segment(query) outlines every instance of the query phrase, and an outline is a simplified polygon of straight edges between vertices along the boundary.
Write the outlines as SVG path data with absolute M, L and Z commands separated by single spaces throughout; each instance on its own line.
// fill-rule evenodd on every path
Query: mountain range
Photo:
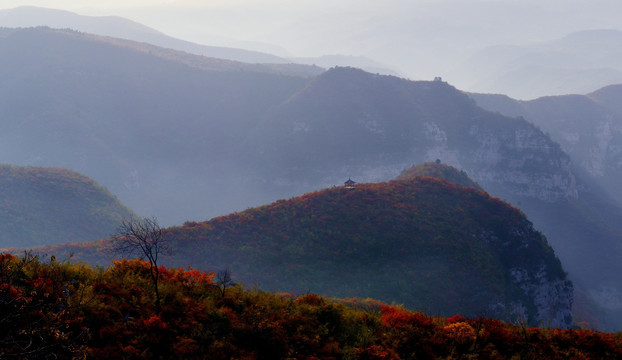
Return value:
M 60 29 L 70 29 L 86 33 L 129 40 L 153 45 L 164 48 L 177 50 L 191 54 L 214 58 L 243 62 L 251 64 L 277 64 L 294 66 L 296 64 L 317 66 L 327 68 L 335 66 L 354 66 L 370 72 L 393 75 L 398 73 L 387 65 L 362 56 L 349 56 L 336 54 L 316 57 L 296 57 L 278 56 L 267 52 L 255 51 L 239 47 L 212 46 L 199 44 L 175 38 L 149 27 L 125 18 L 116 16 L 86 16 L 63 10 L 30 6 L 21 6 L 13 9 L 0 10 L 0 27 L 17 28 L 37 27 L 44 26 Z M 318 73 L 320 69 L 316 69 L 314 74 Z
M 369 72 L 392 75 L 407 74 L 411 78 L 418 79 L 442 76 L 458 87 L 473 92 L 500 93 L 523 99 L 531 99 L 541 96 L 586 93 L 608 85 L 622 82 L 619 47 L 622 37 L 616 22 L 606 21 L 602 15 L 590 25 L 582 21 L 567 22 L 556 27 L 556 31 L 540 31 L 538 35 L 523 30 L 511 35 L 519 43 L 509 44 L 507 38 L 491 30 L 493 23 L 487 22 L 484 27 L 464 32 L 443 28 L 448 10 L 469 13 L 471 19 L 494 10 L 483 4 L 471 4 L 460 10 L 447 4 L 425 4 L 429 13 L 414 15 L 422 4 L 411 5 L 413 13 L 404 13 L 394 5 L 382 8 L 392 14 L 390 23 L 382 24 L 373 19 L 349 20 L 338 25 L 360 29 L 355 35 L 329 30 L 330 19 L 325 19 L 325 26 L 314 26 L 310 15 L 293 14 L 280 25 L 270 24 L 271 39 L 285 45 L 287 49 L 255 42 L 227 41 L 209 35 L 185 34 L 201 45 L 168 36 L 152 28 L 118 16 L 86 16 L 66 11 L 29 6 L 0 10 L 0 27 L 25 27 L 48 26 L 137 41 L 205 56 L 252 63 L 294 63 L 321 66 L 327 68 L 335 66 L 354 66 Z M 256 24 L 253 18 L 274 16 L 264 7 L 253 8 L 239 6 L 237 13 L 249 13 L 249 25 Z M 216 8 L 200 17 L 220 24 L 219 15 L 228 19 L 231 15 Z M 557 14 L 557 7 L 547 6 L 531 16 L 550 23 L 551 17 L 543 14 Z M 309 53 L 314 47 L 313 53 L 328 51 L 328 55 L 308 57 L 291 57 L 287 50 Z M 191 9 L 176 14 L 181 17 L 199 18 Z M 435 33 L 433 37 L 412 36 L 419 33 Z M 333 16 L 347 10 L 347 5 L 338 11 L 335 7 Z M 295 9 L 293 4 L 279 9 L 283 11 Z M 305 42 L 297 38 L 301 32 L 305 34 Z M 132 16 L 126 12 L 130 17 L 146 19 L 136 13 Z M 222 44 L 227 46 L 207 46 L 202 44 Z M 237 26 L 229 30 L 235 33 L 241 27 Z M 377 59 L 396 66 L 387 65 Z
M 413 164 L 437 160 L 467 172 L 484 190 L 519 207 L 547 237 L 583 298 L 606 307 L 604 320 L 617 321 L 621 307 L 615 300 L 620 287 L 620 205 L 606 202 L 606 193 L 589 174 L 576 167 L 570 154 L 528 120 L 506 116 L 480 108 L 472 98 L 443 81 L 413 81 L 346 68 L 334 68 L 314 76 L 267 66 L 207 58 L 129 41 L 48 28 L 29 29 L 4 29 L 0 37 L 0 53 L 5 61 L 0 69 L 1 91 L 0 114 L 5 130 L 0 136 L 1 161 L 19 165 L 42 165 L 72 168 L 99 181 L 139 214 L 159 217 L 164 225 L 179 224 L 187 220 L 201 220 L 340 184 L 349 177 L 358 182 L 380 182 L 392 179 Z

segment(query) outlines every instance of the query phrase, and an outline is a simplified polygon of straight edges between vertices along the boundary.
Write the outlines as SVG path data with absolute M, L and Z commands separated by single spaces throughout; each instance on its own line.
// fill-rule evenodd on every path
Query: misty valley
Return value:
M 353 57 L 291 58 L 240 49 L 204 46 L 151 34 L 116 18 L 118 29 L 127 29 L 127 36 L 108 36 L 65 27 L 0 26 L 0 359 L 475 359 L 622 359 L 622 78 L 613 64 L 622 58 L 617 50 L 606 54 L 598 88 L 580 94 L 545 96 L 527 100 L 510 97 L 545 92 L 574 78 L 566 72 L 543 74 L 553 54 L 585 60 L 579 48 L 599 36 L 617 45 L 618 31 L 578 33 L 538 48 L 488 49 L 457 68 L 465 81 L 511 88 L 510 75 L 527 80 L 506 93 L 469 92 L 440 77 L 413 81 L 371 60 Z M 337 58 L 354 66 L 329 66 Z M 531 86 L 532 77 L 542 80 L 541 86 Z M 576 85 L 584 90 L 596 82 Z

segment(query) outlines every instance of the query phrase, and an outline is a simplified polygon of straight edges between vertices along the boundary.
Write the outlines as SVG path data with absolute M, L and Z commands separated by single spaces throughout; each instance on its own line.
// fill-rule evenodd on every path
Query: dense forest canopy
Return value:
M 3 253 L 0 258 L 0 357 L 20 359 L 70 359 L 85 358 L 108 359 L 198 358 L 205 359 L 410 359 L 436 359 L 474 357 L 482 359 L 531 358 L 547 359 L 576 358 L 612 359 L 622 357 L 622 336 L 584 329 L 566 330 L 510 324 L 482 317 L 468 318 L 460 316 L 436 317 L 367 299 L 330 299 L 311 294 L 275 294 L 256 289 L 247 290 L 238 285 L 223 293 L 212 272 L 203 272 L 188 268 L 160 268 L 162 304 L 156 307 L 147 261 L 122 259 L 105 268 L 95 268 L 79 263 L 52 258 L 48 260 L 29 254 L 19 257 Z

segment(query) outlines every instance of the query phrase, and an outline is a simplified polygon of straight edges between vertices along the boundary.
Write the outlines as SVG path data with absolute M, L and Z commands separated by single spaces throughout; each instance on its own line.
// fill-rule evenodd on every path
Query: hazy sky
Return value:
M 390 65 L 409 78 L 427 78 L 442 73 L 472 53 L 487 46 L 499 44 L 520 44 L 559 38 L 573 31 L 602 28 L 621 28 L 622 0 L 340 0 L 104 0 L 0 0 L 0 9 L 28 5 L 69 10 L 86 15 L 119 15 L 152 27 L 169 35 L 209 45 L 237 46 L 272 52 L 278 55 L 313 56 L 328 54 L 341 54 L 367 56 Z

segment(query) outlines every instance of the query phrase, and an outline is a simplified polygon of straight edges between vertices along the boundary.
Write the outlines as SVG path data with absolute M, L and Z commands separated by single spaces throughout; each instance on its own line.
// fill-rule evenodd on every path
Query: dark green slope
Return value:
M 94 240 L 108 236 L 115 230 L 121 219 L 132 215 L 132 211 L 127 208 L 104 188 L 89 178 L 70 170 L 55 168 L 23 167 L 0 165 L 0 247 L 27 247 L 48 244 Z
M 192 222 L 168 230 L 176 254 L 168 264 L 183 266 L 189 264 L 207 269 L 230 269 L 235 279 L 249 286 L 257 285 L 264 289 L 298 293 L 311 292 L 340 297 L 369 297 L 441 314 L 486 315 L 514 321 L 524 318 L 532 324 L 550 320 L 557 326 L 569 326 L 571 319 L 570 310 L 572 287 L 552 249 L 520 211 L 478 190 L 455 185 L 439 179 L 419 177 L 413 179 L 372 184 L 358 184 L 354 190 L 336 187 L 199 223 Z M 102 247 L 102 243 L 47 248 L 45 252 L 60 254 L 75 252 L 78 259 L 102 260 L 96 249 Z M 542 297 L 546 297 L 551 304 L 542 306 Z

